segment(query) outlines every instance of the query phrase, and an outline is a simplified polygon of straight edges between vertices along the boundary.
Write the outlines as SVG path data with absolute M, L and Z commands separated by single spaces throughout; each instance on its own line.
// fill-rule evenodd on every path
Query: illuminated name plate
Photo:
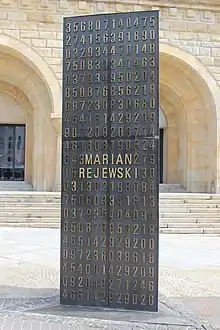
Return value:
M 158 225 L 159 221 L 158 202 L 158 143 L 159 99 L 158 92 L 159 58 L 158 11 L 151 11 L 64 18 L 63 82 L 62 187 L 61 234 L 61 282 L 60 293 L 61 305 L 101 306 L 135 310 L 158 311 Z

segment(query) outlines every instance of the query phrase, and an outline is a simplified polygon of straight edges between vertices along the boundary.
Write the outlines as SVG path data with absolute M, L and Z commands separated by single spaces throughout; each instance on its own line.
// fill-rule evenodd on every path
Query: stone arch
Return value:
M 43 191 L 52 190 L 54 186 L 55 176 L 55 168 L 51 167 L 56 157 L 56 135 L 51 116 L 55 108 L 56 100 L 60 99 L 60 90 L 58 94 L 58 87 L 55 88 L 51 86 L 48 90 L 48 82 L 45 83 L 47 76 L 43 80 L 41 75 L 32 62 L 28 61 L 24 55 L 18 52 L 18 47 L 14 50 L 9 47 L 9 39 L 16 43 L 13 38 L 9 38 L 7 46 L 5 44 L 1 45 L 1 38 L 0 41 L 0 80 L 20 91 L 20 102 L 25 100 L 28 102 L 22 102 L 22 108 L 28 115 L 28 119 L 26 123 L 27 131 L 26 141 L 32 141 L 32 146 L 29 145 L 29 150 L 31 147 L 31 153 L 32 173 L 28 175 L 31 177 L 31 182 L 35 190 Z M 56 90 L 57 92 L 56 99 L 51 99 Z M 6 43 L 6 38 L 2 40 Z M 33 55 L 34 51 L 29 51 Z M 29 57 L 29 52 L 25 54 Z M 41 64 L 45 61 L 41 59 Z M 19 103 L 19 95 L 17 95 L 18 101 Z
M 51 103 L 52 105 L 51 112 L 56 112 L 61 113 L 61 88 L 57 78 L 52 70 L 43 58 L 39 55 L 38 55 L 36 51 L 23 42 L 11 36 L 0 34 L 0 42 L 1 52 L 5 52 L 15 57 L 19 58 L 37 73 L 37 74 L 44 82 L 50 96 Z
M 194 56 L 191 54 L 177 47 L 168 44 L 162 43 L 160 43 L 160 53 L 162 54 L 166 54 L 178 59 L 184 63 L 191 67 L 191 69 L 197 73 L 204 81 L 212 96 L 214 102 L 217 119 L 220 119 L 220 102 L 219 95 L 220 89 L 216 81 L 205 66 Z
M 196 192 L 211 192 L 214 181 L 218 186 L 217 161 L 217 119 L 220 109 L 217 94 L 220 93 L 220 89 L 214 79 L 198 60 L 191 55 L 175 47 L 161 43 L 160 52 L 160 98 L 167 120 L 166 138 L 167 142 L 167 170 L 166 177 L 167 183 L 172 183 L 183 184 L 189 191 Z
M 160 106 L 159 113 L 159 128 L 162 129 L 166 128 L 167 126 L 167 120 L 165 115 L 163 109 L 162 110 Z

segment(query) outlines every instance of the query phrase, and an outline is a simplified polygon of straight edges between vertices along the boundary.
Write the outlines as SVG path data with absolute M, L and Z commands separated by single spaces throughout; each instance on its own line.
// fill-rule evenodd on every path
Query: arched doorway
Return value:
M 26 117 L 25 113 L 16 98 L 16 90 L 9 85 L 3 82 L 0 82 L 0 151 L 0 181 L 23 181 L 25 180 L 30 181 L 27 171 L 25 171 L 26 140 L 25 136 L 26 130 Z
M 160 101 L 166 120 L 166 127 L 163 133 L 163 145 L 165 146 L 163 150 L 164 159 L 163 182 L 169 184 L 181 184 L 190 192 L 211 192 L 213 183 L 216 181 L 217 171 L 217 121 L 214 101 L 208 86 L 201 76 L 186 63 L 175 56 L 175 51 L 171 55 L 166 53 L 161 50 L 160 59 Z
M 56 100 L 58 108 L 60 105 L 60 87 L 56 78 L 51 72 L 52 72 L 42 58 L 35 52 L 26 45 L 11 37 L 0 36 L 0 91 L 4 98 L 8 98 L 8 103 L 5 103 L 6 108 L 2 109 L 4 116 L 0 115 L 0 123 L 5 127 L 13 126 L 13 140 L 22 135 L 16 134 L 16 129 L 20 120 L 25 128 L 25 152 L 24 175 L 24 180 L 32 184 L 35 190 L 42 191 L 51 191 L 54 187 L 56 179 L 56 166 L 51 166 L 56 159 L 60 158 L 60 152 L 58 156 L 56 146 L 57 142 L 56 133 L 52 121 L 51 114 L 55 115 Z M 16 106 L 16 115 L 13 109 L 13 101 Z M 47 82 L 52 82 L 50 88 Z M 49 74 L 44 77 L 44 73 Z M 14 166 L 13 164 L 13 172 L 15 172 Z

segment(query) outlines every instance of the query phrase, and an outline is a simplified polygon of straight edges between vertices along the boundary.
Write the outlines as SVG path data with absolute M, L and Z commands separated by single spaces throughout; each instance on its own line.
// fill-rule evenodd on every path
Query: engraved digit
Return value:
M 136 294 L 132 294 L 132 302 L 135 306 L 138 302 L 138 295 Z
M 143 306 L 147 305 L 146 304 L 147 296 L 145 295 L 141 295 L 141 303 L 139 303 Z
M 124 297 L 125 304 L 129 304 L 130 300 L 129 299 L 129 294 L 125 294 L 125 299 Z
M 67 33 L 71 32 L 71 24 L 70 23 L 66 23 L 66 31 Z
M 71 46 L 71 36 L 67 35 L 69 36 L 66 36 L 66 46 Z

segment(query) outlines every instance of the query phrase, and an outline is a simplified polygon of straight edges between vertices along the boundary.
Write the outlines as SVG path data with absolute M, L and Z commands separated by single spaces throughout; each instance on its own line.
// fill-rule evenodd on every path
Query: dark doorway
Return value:
M 164 129 L 160 129 L 160 155 L 159 160 L 160 158 L 159 168 L 160 168 L 159 172 L 160 178 L 159 182 L 162 183 L 163 183 L 163 151 L 164 147 L 163 149 L 164 143 Z
M 2 125 L 1 123 L 0 128 L 0 181 L 24 181 L 25 157 L 25 125 Z

